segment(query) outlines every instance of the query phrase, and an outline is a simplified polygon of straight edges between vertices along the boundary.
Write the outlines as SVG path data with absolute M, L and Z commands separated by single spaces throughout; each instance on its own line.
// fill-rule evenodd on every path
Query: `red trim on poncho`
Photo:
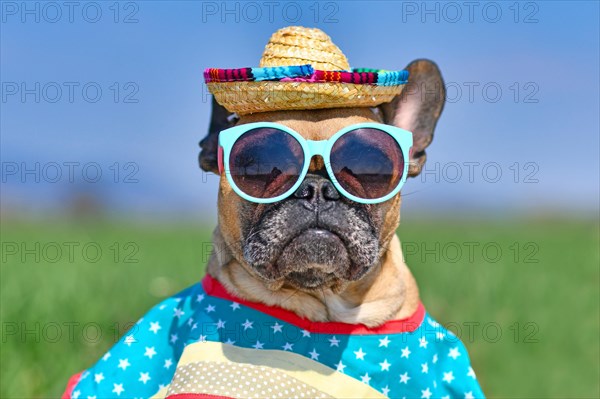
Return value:
M 401 333 L 414 331 L 420 326 L 424 319 L 425 315 L 425 309 L 421 301 L 413 315 L 405 319 L 389 321 L 375 328 L 370 328 L 362 324 L 351 324 L 339 322 L 314 322 L 300 316 L 288 310 L 282 308 L 249 301 L 239 298 L 229 293 L 224 286 L 210 275 L 206 275 L 201 282 L 206 294 L 216 297 L 236 302 L 277 318 L 313 333 L 359 335 L 368 335 Z
M 61 399 L 71 399 L 73 390 L 79 381 L 82 374 L 82 372 L 79 373 L 74 375 L 68 380 L 68 382 L 65 391 L 61 397 Z

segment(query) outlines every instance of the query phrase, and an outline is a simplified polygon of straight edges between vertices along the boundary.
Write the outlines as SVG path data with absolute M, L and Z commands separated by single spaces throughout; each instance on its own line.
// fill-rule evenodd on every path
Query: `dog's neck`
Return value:
M 280 306 L 312 321 L 331 321 L 365 325 L 369 327 L 376 327 L 388 321 L 406 318 L 415 312 L 419 304 L 418 286 L 403 259 L 399 238 L 394 234 L 390 241 L 379 265 L 359 281 L 350 283 L 340 292 L 334 292 L 330 289 L 324 289 L 313 292 L 306 292 L 284 286 L 276 290 L 269 289 L 268 285 L 255 277 L 234 258 L 217 228 L 213 236 L 214 250 L 207 266 L 208 273 L 219 281 L 232 294 L 243 299 L 272 306 Z

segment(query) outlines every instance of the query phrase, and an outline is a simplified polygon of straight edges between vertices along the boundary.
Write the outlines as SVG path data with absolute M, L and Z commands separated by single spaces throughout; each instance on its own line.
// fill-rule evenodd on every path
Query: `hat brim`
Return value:
M 400 94 L 404 85 L 387 86 L 330 82 L 325 83 L 286 81 L 243 81 L 239 82 L 207 82 L 208 89 L 214 95 L 217 102 L 223 106 L 230 112 L 234 112 L 240 115 L 252 113 L 288 110 L 296 110 L 353 107 L 372 107 L 392 101 L 394 97 Z

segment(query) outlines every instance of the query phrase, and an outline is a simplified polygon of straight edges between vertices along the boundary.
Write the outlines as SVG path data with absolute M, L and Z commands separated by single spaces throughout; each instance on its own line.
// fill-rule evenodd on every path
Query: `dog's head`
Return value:
M 329 179 L 322 159 L 315 156 L 311 161 L 309 173 L 294 194 L 274 204 L 258 204 L 244 200 L 234 192 L 223 173 L 220 180 L 219 201 L 219 226 L 221 234 L 232 256 L 252 274 L 274 288 L 286 285 L 309 291 L 326 287 L 336 290 L 342 289 L 348 282 L 358 280 L 379 264 L 387 244 L 398 226 L 400 215 L 400 194 L 382 203 L 369 205 L 357 203 L 342 196 Z M 435 64 L 426 60 L 416 60 L 407 67 L 410 74 L 409 83 L 400 95 L 391 102 L 376 108 L 346 108 L 315 110 L 265 112 L 242 116 L 238 121 L 232 121 L 228 112 L 214 101 L 212 117 L 208 136 L 201 141 L 200 166 L 206 171 L 218 173 L 218 133 L 235 123 L 240 124 L 255 122 L 274 122 L 290 127 L 309 140 L 325 140 L 346 126 L 364 122 L 370 122 L 390 124 L 413 132 L 413 145 L 408 176 L 419 175 L 426 158 L 425 150 L 432 140 L 435 126 L 442 110 L 445 98 L 445 89 L 439 70 Z

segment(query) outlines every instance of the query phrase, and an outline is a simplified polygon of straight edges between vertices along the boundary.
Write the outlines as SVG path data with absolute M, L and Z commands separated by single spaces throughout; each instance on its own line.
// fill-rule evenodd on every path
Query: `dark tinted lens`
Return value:
M 300 143 L 290 134 L 275 128 L 258 128 L 250 130 L 242 135 L 233 146 L 229 158 L 229 167 L 234 183 L 245 193 L 256 198 L 274 198 L 288 191 L 297 181 L 302 170 L 304 162 L 304 154 Z
M 336 179 L 343 188 L 354 196 L 365 199 L 381 198 L 393 191 L 399 185 L 404 169 L 404 160 L 401 149 L 394 138 L 382 130 L 370 128 L 363 128 L 354 130 L 343 135 L 335 142 L 330 155 L 331 166 Z

